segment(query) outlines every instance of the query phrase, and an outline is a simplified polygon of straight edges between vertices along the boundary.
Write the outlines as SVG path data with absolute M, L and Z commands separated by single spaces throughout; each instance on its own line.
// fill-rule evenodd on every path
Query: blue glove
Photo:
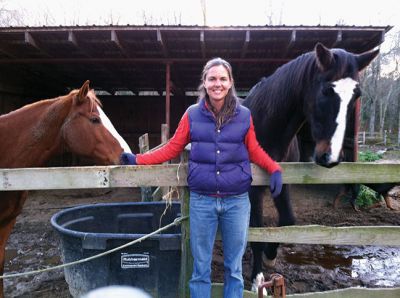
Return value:
M 120 159 L 121 165 L 136 165 L 136 155 L 131 153 L 123 152 L 120 157 Z
M 272 197 L 275 198 L 281 193 L 282 187 L 282 176 L 281 171 L 277 170 L 278 171 L 273 172 L 270 177 L 270 189 Z

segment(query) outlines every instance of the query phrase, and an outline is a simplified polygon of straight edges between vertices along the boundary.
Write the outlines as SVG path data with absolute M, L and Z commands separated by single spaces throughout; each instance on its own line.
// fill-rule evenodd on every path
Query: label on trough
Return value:
M 150 257 L 147 252 L 147 254 L 132 254 L 122 253 L 121 256 L 121 267 L 122 269 L 133 268 L 149 268 L 150 266 Z

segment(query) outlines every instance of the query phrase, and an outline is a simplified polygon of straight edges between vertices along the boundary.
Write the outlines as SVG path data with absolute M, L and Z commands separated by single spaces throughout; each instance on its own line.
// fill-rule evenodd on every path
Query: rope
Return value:
M 18 277 L 32 275 L 45 272 L 56 270 L 74 265 L 90 261 L 94 259 L 99 258 L 117 251 L 137 243 L 142 241 L 150 237 L 171 227 L 171 226 L 180 224 L 183 221 L 188 219 L 188 215 L 183 217 L 177 218 L 171 223 L 149 234 L 120 246 L 115 248 L 93 256 L 83 259 L 68 263 L 47 268 L 31 271 L 13 274 L 5 275 L 0 276 L 0 280 L 2 279 Z
M 180 200 L 180 194 L 178 188 L 179 187 L 169 187 L 168 189 L 168 193 L 162 196 L 162 201 L 163 199 L 166 203 L 166 206 L 163 212 L 160 217 L 159 226 L 160 228 L 161 226 L 162 218 L 163 218 L 167 211 L 172 205 L 172 201 L 173 195 L 175 192 L 177 195 L 177 199 Z M 182 159 L 179 164 L 176 172 L 176 177 L 179 185 L 180 178 L 179 173 L 179 171 L 181 166 L 183 162 Z

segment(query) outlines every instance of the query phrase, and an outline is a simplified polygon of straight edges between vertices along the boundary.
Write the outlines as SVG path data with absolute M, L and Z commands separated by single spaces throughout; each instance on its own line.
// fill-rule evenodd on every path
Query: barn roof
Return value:
M 119 91 L 130 91 L 136 94 L 145 91 L 153 91 L 164 92 L 166 83 L 167 66 L 170 70 L 171 91 L 178 93 L 197 90 L 202 67 L 207 60 L 217 56 L 227 59 L 233 66 L 237 90 L 248 90 L 263 76 L 270 74 L 279 66 L 305 52 L 312 50 L 316 42 L 321 42 L 328 47 L 339 47 L 356 53 L 360 53 L 378 47 L 384 40 L 384 34 L 393 27 L 361 26 L 247 26 L 213 27 L 191 26 L 114 26 L 105 26 L 15 27 L 0 27 L 0 71 L 12 85 L 21 85 L 32 90 L 48 89 L 63 90 L 80 86 L 84 80 L 90 79 L 94 88 L 112 93 Z

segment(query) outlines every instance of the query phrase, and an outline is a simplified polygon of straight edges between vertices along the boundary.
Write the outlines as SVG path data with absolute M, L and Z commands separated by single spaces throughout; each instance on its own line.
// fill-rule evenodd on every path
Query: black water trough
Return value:
M 178 297 L 181 248 L 181 238 L 180 225 L 171 228 L 146 240 L 100 258 L 84 263 L 71 266 L 64 269 L 66 279 L 72 296 L 80 297 L 89 291 L 96 288 L 109 285 L 129 285 L 142 288 L 153 297 Z M 150 233 L 171 222 L 180 215 L 180 203 L 173 203 L 165 215 L 161 216 L 166 207 L 165 202 L 141 202 L 137 203 L 114 203 L 85 205 L 63 210 L 52 216 L 51 221 L 52 226 L 57 230 L 61 238 L 62 261 L 68 263 L 95 255 L 119 246 Z

